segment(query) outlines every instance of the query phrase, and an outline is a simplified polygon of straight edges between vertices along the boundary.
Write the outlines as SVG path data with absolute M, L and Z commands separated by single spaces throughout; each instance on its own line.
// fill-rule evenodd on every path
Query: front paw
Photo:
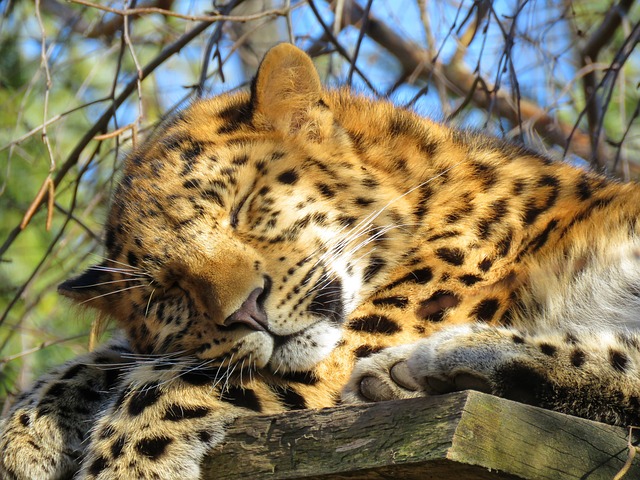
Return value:
M 420 386 L 414 379 L 408 368 L 407 361 L 415 349 L 415 343 L 385 349 L 380 352 L 359 360 L 356 365 L 349 380 L 342 393 L 342 399 L 344 403 L 362 403 L 418 397 L 423 395 Z
M 350 379 L 343 391 L 342 398 L 345 403 L 359 403 L 435 395 L 471 389 L 488 393 L 496 393 L 496 375 L 502 365 L 509 361 L 516 354 L 513 350 L 513 334 L 510 330 L 474 325 L 465 325 L 446 329 L 430 337 L 415 343 L 385 349 L 376 354 L 358 361 Z

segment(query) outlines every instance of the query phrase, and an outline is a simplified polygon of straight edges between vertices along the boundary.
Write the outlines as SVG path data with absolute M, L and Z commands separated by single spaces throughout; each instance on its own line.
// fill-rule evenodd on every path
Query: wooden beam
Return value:
M 477 392 L 461 392 L 442 396 L 327 409 L 298 411 L 272 416 L 254 416 L 241 418 L 230 427 L 225 443 L 213 451 L 204 462 L 204 478 L 227 479 L 289 479 L 306 478 L 341 479 L 430 479 L 480 480 L 521 478 L 534 480 L 595 479 L 612 479 L 628 458 L 627 429 L 614 427 L 521 404 Z M 623 479 L 640 479 L 640 461 L 636 461 Z

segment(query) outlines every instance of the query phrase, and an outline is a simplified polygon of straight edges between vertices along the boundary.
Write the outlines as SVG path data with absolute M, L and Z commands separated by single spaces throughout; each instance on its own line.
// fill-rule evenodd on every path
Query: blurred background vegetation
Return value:
M 101 258 L 101 227 L 123 157 L 164 117 L 196 97 L 246 87 L 264 52 L 278 41 L 291 41 L 310 52 L 328 85 L 350 84 L 367 96 L 384 97 L 425 114 L 461 126 L 481 129 L 546 151 L 555 158 L 593 168 L 626 181 L 636 179 L 640 171 L 640 52 L 635 48 L 640 38 L 640 7 L 632 0 L 235 0 L 224 3 L 206 0 L 0 0 L 0 402 L 9 397 L 46 369 L 88 349 L 93 313 L 73 306 L 56 295 L 56 284 Z

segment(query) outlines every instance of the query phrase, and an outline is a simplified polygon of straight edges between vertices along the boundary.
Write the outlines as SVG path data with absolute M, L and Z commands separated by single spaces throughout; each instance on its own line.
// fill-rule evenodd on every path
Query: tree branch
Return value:
M 597 29 L 593 33 L 589 39 L 582 48 L 582 56 L 586 58 L 590 58 L 592 63 L 595 61 L 601 49 L 610 42 L 615 32 L 620 25 L 623 19 L 628 13 L 635 0 L 621 0 L 619 4 L 611 8 Z
M 122 29 L 125 17 L 119 15 L 109 19 L 101 21 L 94 25 L 89 25 L 80 15 L 77 11 L 61 3 L 57 0 L 42 0 L 42 8 L 48 13 L 57 17 L 69 25 L 74 32 L 82 35 L 88 38 L 100 38 L 104 37 L 109 38 Z M 156 9 L 169 10 L 175 0 L 152 0 L 141 4 L 141 8 L 146 9 Z M 133 19 L 140 15 L 132 15 Z
M 591 145 L 591 153 L 590 158 L 592 166 L 603 171 L 606 167 L 606 153 L 602 151 L 601 133 L 598 127 L 602 110 L 601 99 L 598 93 L 598 82 L 596 70 L 592 69 L 583 76 L 583 89 L 585 100 L 585 110 Z M 611 8 L 599 26 L 584 45 L 579 54 L 579 60 L 582 67 L 595 63 L 601 49 L 610 42 L 614 34 L 622 22 L 622 18 L 628 14 L 634 0 L 621 0 L 619 4 Z
M 267 17 L 276 16 L 286 16 L 289 12 L 291 8 L 285 8 L 269 10 L 250 15 L 238 16 L 228 15 L 225 13 L 209 15 L 187 15 L 172 11 L 167 9 L 150 6 L 146 7 L 121 9 L 114 8 L 90 2 L 86 0 L 68 0 L 73 3 L 115 14 L 123 17 L 132 16 L 137 16 L 145 14 L 160 14 L 166 16 L 170 16 L 186 20 L 207 22 L 211 23 L 219 21 L 247 22 Z
M 440 65 L 447 89 L 457 96 L 465 97 L 469 95 L 471 103 L 486 110 L 493 100 L 493 107 L 497 114 L 516 125 L 520 122 L 527 124 L 547 142 L 564 148 L 583 158 L 591 158 L 591 144 L 589 136 L 579 131 L 574 132 L 571 143 L 567 146 L 567 141 L 574 127 L 556 119 L 535 103 L 526 99 L 520 100 L 520 119 L 517 107 L 505 92 L 499 91 L 493 93 L 493 99 L 489 98 L 485 90 L 477 87 L 481 85 L 491 85 L 486 80 L 472 73 L 460 62 Z M 434 71 L 434 64 L 421 47 L 401 37 L 381 21 L 370 15 L 368 33 L 369 37 L 393 55 L 400 63 L 404 73 L 419 72 L 417 77 L 429 82 Z M 347 7 L 349 11 L 342 17 L 346 19 L 362 19 L 363 9 L 355 1 L 349 1 Z

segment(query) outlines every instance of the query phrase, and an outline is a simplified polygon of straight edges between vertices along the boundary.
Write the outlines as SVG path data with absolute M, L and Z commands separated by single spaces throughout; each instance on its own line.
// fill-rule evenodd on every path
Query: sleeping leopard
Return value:
M 324 90 L 310 57 L 290 44 L 279 44 L 266 54 L 249 91 L 196 101 L 167 122 L 128 158 L 113 198 L 104 233 L 105 260 L 59 286 L 60 293 L 115 320 L 122 334 L 105 345 L 50 372 L 20 396 L 0 426 L 0 477 L 11 479 L 79 479 L 199 478 L 202 457 L 224 438 L 225 428 L 239 416 L 438 394 L 471 388 L 556 411 L 618 425 L 640 424 L 640 337 L 637 332 L 640 297 L 640 186 L 617 182 L 496 138 L 440 125 L 401 108 L 342 89 Z

